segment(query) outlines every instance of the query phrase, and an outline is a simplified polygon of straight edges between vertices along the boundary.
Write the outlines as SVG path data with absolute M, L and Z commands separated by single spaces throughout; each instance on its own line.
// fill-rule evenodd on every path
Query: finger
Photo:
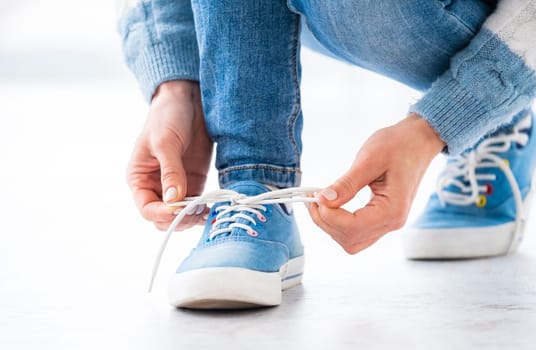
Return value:
M 163 223 L 159 222 L 155 222 L 154 224 L 157 229 L 161 231 L 167 231 L 169 228 L 171 224 L 171 222 Z M 194 224 L 186 223 L 182 223 L 178 225 L 177 226 L 174 230 L 175 232 L 179 231 L 183 231 L 188 229 L 194 226 Z
M 180 223 L 177 226 L 174 231 L 182 231 L 190 228 L 197 225 L 203 225 L 206 223 L 206 219 L 205 215 L 209 212 L 198 214 L 188 215 L 184 216 Z M 169 227 L 173 221 L 171 219 L 170 221 L 154 222 L 155 226 L 160 230 L 166 231 Z
M 140 212 L 145 219 L 154 222 L 163 222 L 172 221 L 175 217 L 173 210 L 164 203 L 152 191 L 154 197 L 150 194 L 144 192 L 152 192 L 150 191 L 142 191 L 145 193 L 138 193 L 137 195 L 138 197 L 147 196 L 145 197 L 151 196 L 151 198 L 143 199 L 136 199 L 144 202 L 140 209 Z
M 321 217 L 319 210 L 319 206 L 313 202 L 312 204 L 308 206 L 308 210 L 313 222 L 340 244 L 345 248 L 347 239 L 344 234 L 345 233 L 333 227 Z
M 160 164 L 161 172 L 162 193 L 164 194 L 163 199 L 166 203 L 182 200 L 185 196 L 187 190 L 186 177 L 181 158 L 181 153 L 172 146 L 163 145 L 159 147 L 156 156 Z
M 195 213 L 196 215 L 200 215 L 200 214 L 204 213 L 207 208 L 206 205 L 198 205 Z
M 319 216 L 325 222 L 329 222 L 331 227 L 340 232 L 344 232 L 346 236 L 364 237 L 368 238 L 379 237 L 391 231 L 397 230 L 403 226 L 408 213 L 403 203 L 392 203 L 389 199 L 375 195 L 372 199 L 366 206 L 351 213 L 347 212 L 342 209 L 335 209 L 324 206 L 319 206 Z
M 317 206 L 312 206 L 309 210 L 314 222 L 327 233 L 349 254 L 355 254 L 367 248 L 376 242 L 384 234 L 379 230 L 371 231 L 366 235 L 357 234 L 352 230 L 345 229 L 341 230 L 332 226 L 326 222 L 320 213 L 320 208 Z M 337 209 L 337 211 L 344 212 L 350 215 L 352 215 L 343 209 Z
M 384 171 L 381 158 L 376 156 L 371 156 L 361 151 L 357 156 L 349 170 L 344 175 L 339 178 L 331 185 L 321 191 L 319 198 L 322 205 L 334 208 L 338 208 L 349 201 L 364 187 L 380 177 Z

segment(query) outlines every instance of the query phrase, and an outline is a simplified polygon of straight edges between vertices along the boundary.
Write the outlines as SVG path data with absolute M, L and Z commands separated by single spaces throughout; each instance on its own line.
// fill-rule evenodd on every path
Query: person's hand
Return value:
M 321 203 L 309 205 L 309 212 L 314 222 L 334 239 L 350 254 L 354 254 L 370 246 L 388 232 L 399 229 L 405 224 L 410 207 L 422 177 L 433 158 L 444 148 L 445 144 L 427 122 L 416 114 L 412 114 L 396 125 L 379 130 L 369 138 L 358 153 L 350 169 L 333 184 L 320 192 L 318 196 Z M 368 185 L 372 192 L 372 197 L 366 206 L 352 213 L 340 207 L 355 196 L 361 189 Z
M 165 203 L 180 201 L 186 196 L 200 195 L 203 191 L 211 159 L 213 146 L 206 132 L 198 83 L 187 81 L 170 81 L 160 85 L 153 97 L 145 125 L 135 145 L 127 170 L 127 182 L 132 191 L 136 205 L 143 217 L 153 222 L 158 229 L 167 230 L 178 208 L 169 207 Z M 208 210 L 204 207 L 200 207 L 185 217 L 177 229 L 182 230 L 194 225 L 203 223 L 203 217 Z

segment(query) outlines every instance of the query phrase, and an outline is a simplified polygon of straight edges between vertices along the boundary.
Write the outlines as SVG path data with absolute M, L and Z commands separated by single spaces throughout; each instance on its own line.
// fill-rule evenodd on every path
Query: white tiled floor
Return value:
M 355 256 L 348 256 L 312 223 L 301 206 L 297 208 L 307 252 L 307 268 L 303 286 L 287 292 L 281 307 L 243 312 L 193 312 L 168 308 L 165 297 L 166 278 L 196 241 L 199 230 L 174 235 L 152 295 L 145 293 L 153 258 L 162 236 L 137 215 L 124 180 L 124 168 L 147 109 L 122 64 L 113 31 L 113 16 L 105 1 L 95 1 L 93 11 L 103 11 L 110 33 L 99 27 L 87 47 L 75 41 L 76 33 L 86 33 L 89 20 L 78 14 L 81 25 L 63 37 L 51 28 L 50 37 L 66 44 L 64 51 L 42 49 L 44 45 L 28 46 L 0 37 L 0 70 L 0 309 L 0 349 L 102 349 L 299 348 L 321 348 L 504 349 L 532 349 L 536 340 L 536 219 L 529 222 L 526 240 L 517 255 L 503 258 L 453 262 L 408 262 L 401 255 L 400 239 L 403 232 L 390 234 L 369 250 Z M 304 185 L 322 186 L 337 177 L 350 163 L 357 148 L 371 132 L 402 117 L 417 94 L 383 78 L 304 52 L 304 75 L 303 94 L 306 123 L 304 134 Z M 412 216 L 422 207 L 441 163 L 438 159 L 424 180 Z M 26 13 L 16 7 L 3 23 L 19 23 Z M 29 29 L 20 40 L 32 43 L 48 37 L 42 33 L 33 39 Z M 50 7 L 67 4 L 65 0 L 50 1 Z M 211 175 L 209 188 L 216 188 L 215 173 Z M 366 194 L 349 206 L 359 206 Z

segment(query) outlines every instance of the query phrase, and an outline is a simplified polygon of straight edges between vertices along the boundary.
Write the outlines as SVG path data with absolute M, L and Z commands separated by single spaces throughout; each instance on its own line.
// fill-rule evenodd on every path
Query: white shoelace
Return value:
M 184 201 L 168 204 L 174 207 L 184 207 L 172 222 L 165 235 L 156 257 L 148 290 L 151 292 L 160 264 L 165 249 L 172 234 L 188 212 L 197 206 L 220 202 L 230 202 L 230 205 L 222 205 L 215 209 L 218 213 L 213 224 L 214 229 L 210 232 L 210 240 L 218 235 L 230 232 L 235 228 L 240 228 L 245 230 L 249 235 L 253 236 L 257 235 L 256 231 L 249 225 L 242 223 L 236 221 L 240 218 L 245 219 L 254 226 L 256 222 L 254 218 L 240 212 L 248 212 L 254 214 L 260 222 L 267 220 L 262 213 L 267 210 L 263 205 L 273 204 L 303 202 L 319 202 L 316 198 L 306 196 L 319 191 L 321 188 L 302 188 L 294 187 L 266 192 L 255 196 L 250 197 L 231 190 L 218 190 L 196 197 L 187 197 Z M 220 224 L 230 222 L 230 225 L 224 228 L 217 228 Z M 230 213 L 236 213 L 229 217 L 224 217 Z
M 530 117 L 526 117 L 516 124 L 511 132 L 498 134 L 482 141 L 474 150 L 456 157 L 453 161 L 447 164 L 447 168 L 439 178 L 436 187 L 439 198 L 443 204 L 448 203 L 461 206 L 467 206 L 478 202 L 480 195 L 488 190 L 487 185 L 479 185 L 478 181 L 493 181 L 497 178 L 495 174 L 476 173 L 476 169 L 487 168 L 500 168 L 505 175 L 513 192 L 516 210 L 516 216 L 514 236 L 511 241 L 510 250 L 518 238 L 524 218 L 522 197 L 519 186 L 511 169 L 504 159 L 500 158 L 496 153 L 503 153 L 509 150 L 512 142 L 516 143 L 522 146 L 526 145 L 529 139 L 528 133 L 522 131 L 530 129 L 532 121 Z M 452 192 L 445 189 L 450 185 L 457 187 L 460 192 Z

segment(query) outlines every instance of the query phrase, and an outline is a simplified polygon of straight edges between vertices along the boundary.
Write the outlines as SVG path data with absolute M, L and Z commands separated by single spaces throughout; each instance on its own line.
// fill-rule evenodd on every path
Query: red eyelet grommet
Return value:
M 258 214 L 257 217 L 259 220 L 259 221 L 263 222 L 263 223 L 267 221 L 266 217 L 264 215 L 260 214 Z
M 493 192 L 493 186 L 491 184 L 487 183 L 485 184 L 486 188 L 485 194 L 487 195 L 491 195 Z
M 259 236 L 258 235 L 258 231 L 257 233 L 256 231 L 251 229 L 252 230 L 248 230 L 247 232 L 250 236 L 255 237 Z

